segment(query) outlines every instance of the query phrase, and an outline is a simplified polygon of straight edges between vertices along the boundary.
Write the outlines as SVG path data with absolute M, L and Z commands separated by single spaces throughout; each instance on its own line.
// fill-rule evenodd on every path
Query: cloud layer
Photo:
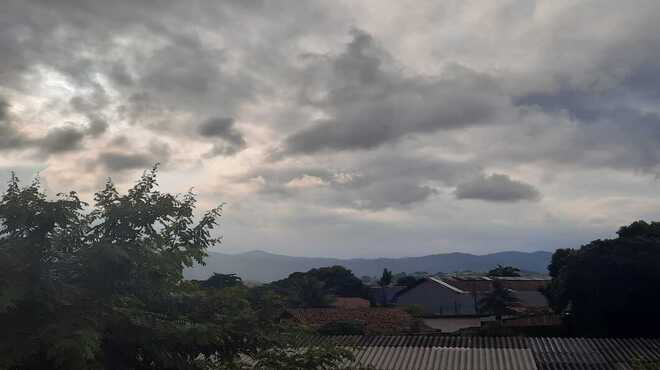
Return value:
M 658 218 L 657 179 L 660 169 L 660 43 L 659 2 L 642 0 L 631 6 L 618 1 L 422 1 L 385 4 L 377 1 L 230 1 L 194 0 L 190 2 L 130 0 L 7 0 L 0 15 L 0 170 L 39 175 L 50 193 L 77 189 L 87 198 L 109 176 L 127 187 L 142 170 L 161 162 L 163 188 L 179 193 L 193 186 L 206 207 L 226 201 L 225 248 L 238 251 L 256 248 L 295 254 L 349 256 L 410 255 L 446 251 L 486 252 L 503 249 L 535 250 L 571 246 L 602 236 L 637 218 Z

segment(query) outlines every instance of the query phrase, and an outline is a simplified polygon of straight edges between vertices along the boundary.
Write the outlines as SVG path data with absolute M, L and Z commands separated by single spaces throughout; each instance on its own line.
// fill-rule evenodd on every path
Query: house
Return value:
M 538 291 L 548 285 L 551 279 L 545 276 L 539 277 L 496 277 L 477 275 L 472 275 L 470 276 L 451 276 L 443 277 L 444 281 L 460 289 L 467 291 L 488 291 L 492 289 L 492 285 L 494 281 L 499 281 L 504 288 L 510 289 L 516 291 Z
M 419 306 L 422 310 L 423 314 L 427 316 L 434 315 L 454 316 L 471 315 L 477 315 L 476 304 L 478 297 L 470 292 L 465 290 L 460 289 L 446 282 L 442 279 L 435 277 L 429 276 L 406 288 L 398 292 L 394 300 L 397 306 Z
M 319 329 L 331 323 L 354 322 L 363 323 L 366 334 L 398 334 L 410 331 L 414 325 L 415 321 L 413 317 L 403 310 L 398 308 L 372 307 L 366 308 L 353 308 L 349 309 L 335 308 L 310 308 L 288 309 L 286 311 L 288 316 L 294 320 L 304 325 L 314 329 Z
M 505 288 L 509 289 L 521 301 L 515 310 L 522 313 L 529 311 L 537 312 L 548 308 L 548 304 L 546 298 L 540 291 L 550 280 L 545 278 L 507 277 L 489 277 L 485 276 L 455 277 L 426 277 L 415 284 L 397 293 L 395 297 L 395 303 L 400 306 L 416 305 L 422 308 L 424 315 L 429 316 L 455 316 L 478 315 L 478 303 L 481 298 L 493 289 L 494 281 L 500 281 Z

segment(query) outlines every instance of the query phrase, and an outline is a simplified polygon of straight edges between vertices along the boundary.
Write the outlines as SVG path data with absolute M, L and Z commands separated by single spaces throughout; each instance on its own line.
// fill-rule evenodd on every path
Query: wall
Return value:
M 460 294 L 446 287 L 428 280 L 427 280 L 398 297 L 396 304 L 400 306 L 413 305 L 418 305 L 422 307 L 425 315 L 470 315 L 475 314 L 474 304 L 474 300 L 471 294 Z

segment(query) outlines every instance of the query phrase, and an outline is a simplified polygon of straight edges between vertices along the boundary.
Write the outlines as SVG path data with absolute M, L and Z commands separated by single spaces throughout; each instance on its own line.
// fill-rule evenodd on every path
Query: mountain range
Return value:
M 206 279 L 214 273 L 234 273 L 247 281 L 268 282 L 284 278 L 291 273 L 298 271 L 303 272 L 313 268 L 340 265 L 350 269 L 357 276 L 379 276 L 385 267 L 396 273 L 430 272 L 429 273 L 466 271 L 485 272 L 493 268 L 498 264 L 514 266 L 524 271 L 538 273 L 547 273 L 547 267 L 550 262 L 552 253 L 544 251 L 530 252 L 507 251 L 483 255 L 476 255 L 464 253 L 456 253 L 436 254 L 417 257 L 387 258 L 379 258 L 367 259 L 363 258 L 347 259 L 312 257 L 297 257 L 274 254 L 262 251 L 252 251 L 238 254 L 230 254 L 210 252 L 206 260 L 206 265 L 197 265 L 184 271 L 184 276 L 188 279 Z

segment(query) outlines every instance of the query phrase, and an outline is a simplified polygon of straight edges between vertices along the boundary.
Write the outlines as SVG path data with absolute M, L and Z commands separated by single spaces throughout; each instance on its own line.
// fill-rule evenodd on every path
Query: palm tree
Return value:
M 511 290 L 505 288 L 500 281 L 493 281 L 493 290 L 483 297 L 479 302 L 479 308 L 481 312 L 491 313 L 495 316 L 496 320 L 501 322 L 503 315 L 514 313 L 512 307 L 519 303 L 520 299 L 514 295 Z
M 391 284 L 393 279 L 393 275 L 391 271 L 386 268 L 383 271 L 381 278 L 378 281 L 378 285 L 381 287 L 382 291 L 382 298 L 383 302 L 382 303 L 384 307 L 388 304 L 387 293 L 386 287 L 390 285 Z

